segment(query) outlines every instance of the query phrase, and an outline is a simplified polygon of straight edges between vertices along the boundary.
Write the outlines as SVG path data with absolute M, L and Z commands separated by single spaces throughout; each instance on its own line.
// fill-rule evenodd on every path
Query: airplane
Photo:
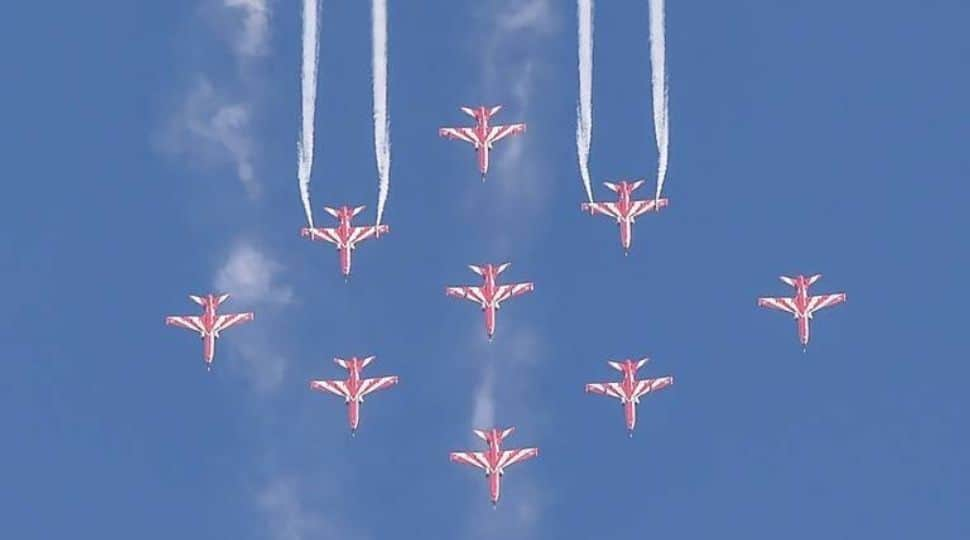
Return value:
M 668 205 L 668 199 L 662 198 L 651 200 L 631 200 L 632 192 L 643 185 L 643 179 L 631 182 L 622 181 L 617 184 L 609 182 L 603 182 L 607 188 L 617 193 L 617 202 L 598 202 L 582 203 L 580 208 L 584 211 L 589 211 L 591 215 L 600 214 L 615 218 L 619 226 L 620 232 L 620 241 L 626 255 L 628 254 L 632 239 L 632 224 L 636 222 L 636 217 L 649 211 L 658 211 Z
M 389 232 L 389 227 L 385 225 L 373 226 L 352 226 L 351 220 L 366 208 L 363 206 L 353 207 L 343 206 L 338 209 L 324 207 L 325 212 L 338 219 L 339 223 L 336 228 L 327 228 L 321 227 L 301 229 L 301 236 L 313 240 L 327 241 L 336 244 L 340 257 L 341 272 L 345 277 L 349 277 L 351 267 L 351 252 L 356 249 L 357 243 L 373 237 L 377 238 L 382 234 Z
M 166 324 L 177 326 L 198 332 L 203 341 L 203 358 L 209 371 L 215 355 L 215 342 L 221 331 L 238 324 L 254 320 L 254 313 L 250 312 L 245 313 L 217 314 L 217 308 L 229 298 L 229 294 L 210 294 L 204 296 L 188 295 L 191 300 L 202 306 L 202 316 L 172 316 L 166 317 Z
M 349 423 L 352 436 L 355 435 L 359 422 L 359 409 L 365 395 L 388 388 L 398 383 L 398 376 L 392 376 L 361 379 L 361 371 L 375 359 L 374 355 L 361 359 L 354 357 L 346 360 L 334 357 L 334 362 L 348 371 L 348 378 L 344 380 L 311 380 L 309 388 L 319 391 L 326 391 L 344 398 L 347 405 Z
M 795 297 L 759 297 L 757 306 L 771 308 L 791 313 L 796 320 L 799 338 L 803 347 L 803 351 L 807 350 L 810 334 L 810 322 L 815 312 L 823 308 L 840 304 L 846 300 L 846 293 L 827 294 L 815 296 L 809 296 L 807 289 L 821 278 L 821 273 L 806 277 L 800 274 L 796 277 L 780 276 L 780 280 L 796 289 Z
M 480 305 L 484 315 L 486 332 L 489 340 L 493 338 L 495 330 L 495 311 L 501 308 L 501 302 L 511 298 L 534 290 L 534 283 L 529 282 L 500 285 L 496 284 L 496 277 L 509 267 L 510 263 L 506 263 L 499 265 L 487 264 L 483 266 L 469 265 L 470 269 L 484 279 L 481 287 L 468 286 L 446 287 L 446 294 L 454 297 L 467 299 Z
M 628 433 L 632 437 L 636 422 L 636 408 L 641 397 L 652 392 L 662 389 L 673 384 L 674 380 L 672 376 L 638 380 L 636 378 L 637 371 L 648 362 L 648 357 L 636 361 L 628 359 L 621 362 L 608 361 L 609 366 L 623 373 L 621 382 L 595 383 L 587 384 L 585 388 L 587 393 L 601 394 L 619 399 L 624 408 Z
M 502 449 L 501 444 L 504 439 L 514 432 L 514 426 L 505 429 L 473 430 L 475 434 L 486 442 L 488 449 L 484 452 L 450 452 L 450 461 L 470 465 L 483 469 L 489 484 L 490 498 L 494 508 L 497 504 L 500 496 L 501 478 L 505 472 L 505 468 L 513 464 L 533 458 L 538 456 L 539 448 Z
M 491 107 L 481 106 L 473 108 L 469 107 L 461 107 L 462 111 L 476 119 L 476 127 L 448 127 L 439 129 L 439 135 L 452 139 L 458 139 L 473 144 L 477 152 L 480 171 L 483 183 L 488 170 L 490 152 L 494 143 L 508 136 L 526 132 L 526 124 L 496 125 L 489 125 L 489 119 L 502 109 L 501 105 Z

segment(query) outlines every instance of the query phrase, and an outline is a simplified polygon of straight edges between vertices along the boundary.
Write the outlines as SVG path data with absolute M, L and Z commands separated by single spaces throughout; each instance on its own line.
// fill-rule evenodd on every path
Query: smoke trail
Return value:
M 298 174 L 300 194 L 310 228 L 314 226 L 310 201 L 309 190 L 314 151 L 314 128 L 315 106 L 317 86 L 317 68 L 319 52 L 318 19 L 319 11 L 318 0 L 304 0 L 303 27 L 303 49 L 301 82 L 302 86 L 302 126 L 301 137 L 298 143 Z
M 577 148 L 579 165 L 582 179 L 589 201 L 593 203 L 593 198 L 588 167 L 588 162 L 591 143 L 592 117 L 592 100 L 593 0 L 578 0 L 578 41 L 579 45 L 578 54 L 579 63 L 580 99 L 577 110 Z
M 658 176 L 656 198 L 660 198 L 667 170 L 669 141 L 668 106 L 668 97 L 667 78 L 665 62 L 665 43 L 664 0 L 650 0 L 649 6 L 650 26 L 650 43 L 652 74 L 653 110 L 655 133 L 658 150 Z
M 379 178 L 379 186 L 376 224 L 380 225 L 389 187 L 390 152 L 389 125 L 387 106 L 387 25 L 386 0 L 373 0 L 372 9 L 372 30 L 373 52 L 372 64 L 373 80 L 373 105 L 375 154 Z

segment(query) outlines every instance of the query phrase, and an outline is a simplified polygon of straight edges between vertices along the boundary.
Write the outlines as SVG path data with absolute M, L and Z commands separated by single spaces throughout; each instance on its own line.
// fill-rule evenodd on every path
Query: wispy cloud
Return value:
M 293 290 L 287 285 L 279 283 L 280 274 L 285 270 L 282 265 L 269 257 L 249 242 L 244 241 L 239 243 L 234 247 L 222 268 L 218 271 L 215 281 L 216 287 L 221 290 L 231 291 L 236 299 L 243 302 L 271 305 L 281 305 L 289 303 L 293 297 Z
M 169 124 L 160 137 L 160 149 L 173 155 L 187 159 L 192 162 L 208 166 L 230 163 L 234 166 L 238 177 L 250 197 L 258 196 L 260 188 L 255 176 L 253 161 L 254 142 L 250 131 L 251 107 L 247 102 L 234 100 L 218 92 L 206 77 L 200 76 L 186 95 L 180 107 L 169 120 Z
M 494 425 L 495 417 L 495 409 L 494 368 L 491 364 L 487 364 L 484 369 L 479 382 L 475 389 L 474 398 L 472 420 L 472 429 L 488 429 Z
M 233 53 L 239 64 L 236 80 L 221 78 L 217 80 L 209 73 L 214 70 L 200 69 L 189 79 L 194 82 L 184 91 L 184 95 L 163 125 L 163 131 L 155 136 L 160 150 L 171 155 L 206 165 L 232 165 L 249 198 L 257 198 L 261 192 L 255 165 L 258 146 L 252 130 L 255 113 L 255 99 L 258 77 L 253 77 L 253 60 L 268 53 L 270 13 L 269 0 L 218 0 L 218 5 L 213 5 L 214 0 L 199 0 L 211 8 L 200 12 L 207 18 L 227 30 Z M 205 36 L 198 37 L 201 48 Z
M 279 340 L 274 337 L 279 329 L 276 323 L 281 308 L 293 301 L 292 287 L 281 282 L 284 266 L 270 257 L 248 240 L 235 244 L 225 262 L 217 272 L 214 283 L 217 291 L 230 293 L 236 302 L 235 309 L 255 311 L 256 319 L 245 333 L 241 332 L 228 342 L 240 359 L 238 367 L 257 393 L 263 394 L 276 390 L 283 381 L 287 365 L 285 352 L 280 350 Z
M 523 122 L 530 123 L 530 130 L 541 122 L 536 116 L 537 87 L 547 75 L 545 54 L 548 48 L 542 45 L 559 31 L 559 19 L 552 0 L 494 0 L 481 3 L 478 15 L 483 30 L 478 38 L 483 45 L 477 48 L 483 79 L 475 84 L 484 88 L 484 94 L 509 96 L 502 103 L 505 107 L 495 121 L 501 123 Z M 530 132 L 523 135 L 505 139 L 498 144 L 492 158 L 492 171 L 487 182 L 502 191 L 487 211 L 500 214 L 492 219 L 521 220 L 542 210 L 551 181 L 548 164 L 540 148 L 541 142 Z M 500 231 L 493 238 L 495 251 L 507 251 L 525 239 L 521 233 L 512 234 Z M 466 203 L 477 208 L 481 195 L 477 193 Z M 522 230 L 520 226 L 508 230 Z
M 261 56 L 266 54 L 268 47 L 268 40 L 270 17 L 270 11 L 267 0 L 223 0 L 225 7 L 241 14 L 241 20 L 234 34 L 234 45 L 237 55 L 243 58 Z
M 256 495 L 257 506 L 266 518 L 269 537 L 273 540 L 355 540 L 361 537 L 349 531 L 334 519 L 328 519 L 319 511 L 312 508 L 295 478 L 289 477 L 278 477 L 269 481 Z
M 536 88 L 544 74 L 543 41 L 556 33 L 559 24 L 552 0 L 495 0 L 482 3 L 481 17 L 484 28 L 481 63 L 483 70 L 482 86 L 488 94 L 511 92 L 511 101 L 505 104 L 504 114 L 511 115 L 500 122 L 535 122 Z M 539 442 L 533 419 L 539 410 L 537 404 L 529 402 L 530 369 L 536 365 L 542 351 L 541 336 L 525 321 L 516 321 L 514 325 L 500 315 L 500 327 L 493 343 L 485 343 L 480 337 L 480 320 L 473 328 L 476 339 L 469 344 L 483 364 L 474 389 L 471 421 L 474 428 L 516 425 L 518 438 L 508 442 L 513 447 L 528 446 Z M 496 183 L 502 192 L 490 209 L 505 221 L 526 216 L 531 220 L 542 209 L 551 175 L 544 174 L 547 167 L 541 152 L 537 151 L 538 141 L 527 133 L 523 136 L 506 139 L 494 155 L 493 172 L 487 181 Z M 528 466 L 522 466 L 506 479 L 512 487 L 503 496 L 503 511 L 497 516 L 488 505 L 480 505 L 472 511 L 469 538 L 488 538 L 501 537 L 513 540 L 533 537 L 538 519 L 541 496 Z M 530 242 L 529 234 L 500 232 L 492 237 L 494 251 L 510 253 L 514 242 L 519 249 Z M 520 231 L 522 227 L 503 227 L 509 229 Z M 535 300 L 526 298 L 515 302 Z

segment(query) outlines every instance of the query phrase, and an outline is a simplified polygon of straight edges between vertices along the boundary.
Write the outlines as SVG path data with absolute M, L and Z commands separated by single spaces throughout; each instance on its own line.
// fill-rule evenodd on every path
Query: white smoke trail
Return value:
M 373 106 L 375 155 L 379 177 L 379 186 L 376 225 L 380 224 L 389 189 L 390 149 L 389 133 L 390 129 L 387 108 L 387 25 L 386 0 L 373 0 L 372 7 L 372 30 L 373 52 L 372 62 L 373 82 Z
M 577 148 L 580 171 L 582 179 L 589 201 L 593 203 L 593 198 L 588 167 L 592 130 L 592 94 L 593 40 L 593 0 L 578 0 L 578 29 L 579 91 L 580 99 L 577 111 Z
M 669 141 L 668 106 L 668 97 L 667 78 L 665 60 L 665 39 L 664 0 L 650 0 L 649 6 L 650 26 L 650 43 L 652 74 L 653 110 L 655 133 L 658 150 L 658 176 L 656 198 L 660 198 L 667 170 Z
M 318 18 L 319 14 L 318 0 L 304 0 L 303 25 L 303 48 L 301 81 L 302 85 L 302 127 L 300 140 L 298 144 L 298 174 L 300 194 L 310 228 L 314 226 L 309 191 L 314 151 L 314 128 L 315 106 L 317 87 L 317 70 L 319 51 Z

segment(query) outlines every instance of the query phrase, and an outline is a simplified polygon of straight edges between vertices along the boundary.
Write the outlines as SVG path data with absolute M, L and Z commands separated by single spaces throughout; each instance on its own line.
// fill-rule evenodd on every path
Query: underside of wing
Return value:
M 476 303 L 484 305 L 486 302 L 482 291 L 480 287 L 468 286 L 461 286 L 457 287 L 446 287 L 446 293 L 447 295 L 459 298 L 464 298 Z
M 252 321 L 254 317 L 254 313 L 248 312 L 249 313 L 227 314 L 219 315 L 216 320 L 215 331 L 220 331 L 242 323 Z
M 325 391 L 337 395 L 346 399 L 350 399 L 350 393 L 346 385 L 345 381 L 339 380 L 314 380 L 309 383 L 312 390 Z
M 389 377 L 371 378 L 362 380 L 359 392 L 359 396 L 363 396 L 380 390 L 386 389 L 398 383 L 398 376 L 387 376 Z
M 389 228 L 385 225 L 378 226 L 368 226 L 352 227 L 349 243 L 352 244 L 357 243 L 381 234 L 388 232 Z
M 511 135 L 519 134 L 525 132 L 526 128 L 526 124 L 514 124 L 510 125 L 502 125 L 492 126 L 489 131 L 488 140 L 489 143 L 493 143 Z
M 483 452 L 452 452 L 450 455 L 450 460 L 454 462 L 474 466 L 485 470 L 490 471 L 487 458 Z
M 530 292 L 534 290 L 534 283 L 528 282 L 522 283 L 500 285 L 496 289 L 494 301 L 498 303 L 513 297 Z
M 835 294 L 831 294 L 815 296 L 810 297 L 807 310 L 810 314 L 821 309 L 843 303 L 846 299 L 845 293 L 837 293 Z
M 592 214 L 597 214 L 606 215 L 618 219 L 622 216 L 616 204 L 612 202 L 594 202 L 592 203 L 582 203 L 581 209 Z
M 638 216 L 648 212 L 661 209 L 667 206 L 668 200 L 669 199 L 664 198 L 657 200 L 637 200 L 631 202 L 631 210 L 630 212 L 632 216 Z
M 201 333 L 205 333 L 205 329 L 200 317 L 196 316 L 170 316 L 166 318 L 166 324 L 184 328 Z
M 502 451 L 497 468 L 501 470 L 511 465 L 536 457 L 538 454 L 538 448 L 523 448 L 521 449 L 511 449 Z
M 797 314 L 797 309 L 792 298 L 788 297 L 781 297 L 777 298 L 773 297 L 760 297 L 757 304 L 761 307 L 765 307 L 785 311 L 792 314 Z
M 308 237 L 312 240 L 330 242 L 341 246 L 341 241 L 337 230 L 333 228 L 328 228 L 318 227 L 316 228 L 306 228 L 302 229 L 303 236 Z
M 638 398 L 644 395 L 664 388 L 673 384 L 673 377 L 660 377 L 662 378 L 650 379 L 645 379 L 636 381 L 633 394 L 634 399 Z
M 447 127 L 439 129 L 439 135 L 451 139 L 458 139 L 472 144 L 478 147 L 480 143 L 473 128 L 463 127 L 454 128 L 450 127 Z
M 586 392 L 604 395 L 622 400 L 624 396 L 622 388 L 620 384 L 615 382 L 610 382 L 606 383 L 591 383 L 586 385 Z

